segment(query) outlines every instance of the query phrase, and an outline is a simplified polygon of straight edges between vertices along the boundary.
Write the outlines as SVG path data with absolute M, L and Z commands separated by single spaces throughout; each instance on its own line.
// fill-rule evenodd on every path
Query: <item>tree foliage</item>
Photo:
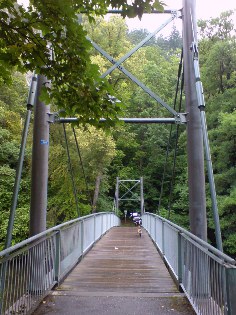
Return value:
M 198 25 L 200 29 L 200 37 L 203 39 L 207 39 L 213 42 L 232 38 L 232 36 L 235 36 L 235 31 L 233 21 L 231 17 L 235 11 L 231 10 L 230 11 L 226 11 L 221 13 L 219 17 L 213 18 L 208 19 L 210 20 L 200 20 L 198 21 Z
M 23 105 L 26 98 L 27 92 L 26 82 L 24 78 L 18 74 L 13 76 L 12 85 L 8 86 L 2 83 L 0 85 L 1 94 L 0 95 L 0 174 L 0 209 L 1 213 L 0 224 L 0 247 L 1 249 L 5 241 L 6 234 L 12 198 L 12 194 L 15 180 L 16 171 L 19 153 L 21 133 L 23 128 L 22 120 L 24 119 L 24 107 Z M 29 148 L 27 147 L 25 158 L 24 160 L 25 164 L 20 191 L 20 196 L 18 202 L 18 208 L 15 221 L 15 226 L 13 234 L 13 243 L 20 241 L 28 236 L 28 225 L 27 223 L 29 219 L 28 211 L 29 207 L 30 185 L 29 183 L 30 169 Z
M 147 211 L 157 212 L 159 202 L 167 145 L 171 127 L 162 125 L 120 125 L 112 129 L 109 137 L 105 132 L 86 126 L 87 130 L 76 128 L 76 135 L 79 143 L 87 185 L 79 159 L 71 128 L 66 128 L 79 208 L 81 215 L 91 213 L 93 200 L 97 198 L 93 211 L 112 210 L 116 177 L 123 179 L 144 177 L 144 185 L 145 207 Z M 207 118 L 213 163 L 224 249 L 228 253 L 235 256 L 236 224 L 235 214 L 236 200 L 235 146 L 236 122 L 235 108 L 236 98 L 235 79 L 236 63 L 235 58 L 236 54 L 235 39 L 229 16 L 227 12 L 217 19 L 201 22 L 200 56 L 202 77 L 205 94 Z M 0 99 L 0 181 L 1 241 L 5 236 L 11 201 L 20 137 L 19 130 L 22 130 L 22 121 L 26 96 L 23 78 L 19 75 L 14 75 L 11 87 L 2 84 Z M 177 79 L 178 65 L 180 56 L 179 35 L 174 31 L 169 38 L 157 38 L 138 51 L 124 63 L 125 67 L 168 103 L 173 106 Z M 57 224 L 77 216 L 76 207 L 69 170 L 63 131 L 60 125 L 51 125 L 49 180 L 48 226 Z M 186 131 L 184 126 L 179 129 L 179 141 L 173 192 L 170 201 L 170 184 L 172 173 L 176 128 L 173 127 L 163 187 L 160 214 L 167 216 L 176 223 L 188 228 L 189 224 L 188 215 L 189 208 L 188 199 L 186 143 Z M 115 58 L 118 59 L 148 34 L 145 30 L 129 33 L 124 20 L 119 17 L 114 17 L 109 20 L 105 20 L 90 12 L 87 18 L 83 18 L 83 34 L 87 33 L 89 37 L 96 41 Z M 108 77 L 108 82 L 113 85 L 113 92 L 126 106 L 123 110 L 126 117 L 165 117 L 167 112 L 135 84 L 126 78 L 117 68 Z M 27 148 L 17 216 L 14 232 L 14 242 L 27 236 L 28 229 L 27 225 L 30 189 L 30 169 L 29 148 Z M 97 78 L 112 65 L 85 41 L 88 46 L 86 53 L 100 73 L 96 72 Z M 207 186 L 207 199 L 208 233 L 210 242 L 215 245 L 214 227 L 208 183 Z M 128 209 L 138 209 L 139 205 L 130 203 Z M 86 110 L 96 112 L 96 107 L 90 108 L 88 102 Z M 8 49 L 2 47 L 1 53 L 9 53 Z M 76 115 L 76 110 L 69 109 L 68 113 Z M 97 186 L 99 191 L 98 196 L 94 198 Z M 65 59 L 64 66 L 72 62 Z M 83 70 L 88 71 L 87 62 Z M 65 94 L 61 100 L 61 107 L 65 98 Z M 95 80 L 98 88 L 100 81 Z M 97 111 L 96 118 L 102 113 Z M 93 26 L 88 22 L 93 19 Z M 68 96 L 72 101 L 74 96 Z M 23 63 L 17 67 L 23 67 Z
M 81 123 L 95 124 L 100 117 L 108 118 L 108 124 L 120 112 L 120 105 L 110 99 L 111 90 L 106 80 L 100 78 L 98 67 L 91 63 L 89 56 L 91 45 L 86 38 L 86 33 L 78 20 L 78 15 L 83 14 L 87 16 L 90 22 L 94 22 L 94 16 L 106 14 L 108 7 L 122 9 L 122 16 L 142 16 L 143 12 L 163 8 L 160 1 L 141 1 L 135 0 L 131 5 L 126 1 L 115 1 L 111 0 L 103 1 L 61 0 L 39 1 L 31 0 L 27 11 L 14 0 L 3 0 L 0 5 L 0 71 L 2 78 L 7 82 L 10 78 L 11 72 L 14 67 L 19 71 L 34 71 L 47 77 L 53 84 L 47 88 L 47 94 L 43 93 L 45 102 L 53 101 L 69 115 L 79 117 Z
M 236 181 L 235 165 L 236 159 L 235 152 L 235 107 L 236 95 L 235 91 L 236 77 L 236 67 L 235 58 L 236 54 L 235 29 L 231 18 L 233 11 L 224 12 L 217 18 L 213 18 L 206 21 L 199 21 L 200 33 L 202 38 L 200 42 L 201 64 L 203 84 L 206 93 L 207 115 L 210 140 L 215 178 L 216 187 L 224 249 L 229 253 L 235 256 L 236 252 L 236 248 L 233 244 L 236 238 L 235 231 L 235 224 L 234 211 L 236 203 L 235 194 Z M 208 193 L 208 229 L 211 241 L 214 243 L 214 225 L 211 210 L 211 203 Z

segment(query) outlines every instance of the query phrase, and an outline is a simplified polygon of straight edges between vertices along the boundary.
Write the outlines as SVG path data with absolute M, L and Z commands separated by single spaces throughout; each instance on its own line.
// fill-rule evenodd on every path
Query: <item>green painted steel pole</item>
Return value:
M 5 245 L 5 249 L 11 246 L 13 228 L 14 224 L 15 215 L 18 199 L 18 195 L 20 187 L 20 184 L 23 166 L 24 157 L 28 133 L 32 109 L 34 106 L 37 81 L 37 77 L 33 74 L 29 91 L 27 103 L 27 112 L 24 126 L 22 134 L 22 138 L 21 143 L 19 155 L 17 167 L 15 181 L 14 185 L 12 201 L 11 205 L 10 214 L 8 225 L 7 234 Z
M 206 208 L 205 183 L 204 160 L 203 138 L 202 131 L 200 113 L 198 108 L 197 93 L 196 94 L 194 67 L 192 59 L 191 46 L 197 35 L 197 29 L 195 12 L 196 4 L 196 0 L 183 0 L 183 14 L 182 18 L 183 24 L 183 45 L 185 89 L 186 102 L 187 122 L 187 145 L 188 167 L 189 202 L 190 228 L 191 232 L 205 241 L 207 241 L 207 231 Z
M 213 217 L 215 225 L 215 230 L 216 244 L 218 249 L 223 252 L 223 248 L 221 232 L 219 216 L 218 209 L 216 192 L 212 162 L 210 148 L 206 119 L 204 94 L 201 80 L 200 73 L 197 42 L 192 44 L 192 49 L 194 68 L 195 72 L 196 88 L 198 101 L 198 105 L 200 112 L 202 128 L 203 136 L 205 151 L 205 157 L 208 175 L 210 192 L 211 196 L 212 206 Z
M 34 117 L 33 143 L 32 156 L 32 171 L 31 194 L 30 217 L 30 237 L 46 230 L 46 222 L 47 200 L 48 169 L 49 140 L 49 115 L 50 107 L 45 105 L 39 98 L 42 86 L 48 84 L 48 81 L 46 77 L 38 74 L 38 79 Z

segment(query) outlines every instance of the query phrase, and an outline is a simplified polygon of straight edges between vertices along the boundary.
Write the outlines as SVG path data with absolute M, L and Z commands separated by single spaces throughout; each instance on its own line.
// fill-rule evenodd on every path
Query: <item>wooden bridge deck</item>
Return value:
M 46 299 L 35 313 L 35 315 L 44 314 L 84 314 L 88 315 L 93 314 L 99 315 L 108 314 L 143 314 L 180 314 L 189 315 L 194 313 L 185 298 L 178 290 L 148 234 L 144 230 L 141 238 L 138 236 L 136 227 L 120 227 L 112 229 L 98 242 L 95 245 L 85 257 L 74 269 L 57 289 Z

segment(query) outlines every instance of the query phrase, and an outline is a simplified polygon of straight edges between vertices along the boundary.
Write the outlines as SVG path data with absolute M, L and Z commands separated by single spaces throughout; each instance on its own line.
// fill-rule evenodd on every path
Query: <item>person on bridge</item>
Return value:
M 142 220 L 140 216 L 136 216 L 138 217 L 134 217 L 133 220 L 134 223 L 137 227 L 138 225 L 138 234 L 141 238 L 142 232 L 141 226 L 142 224 Z

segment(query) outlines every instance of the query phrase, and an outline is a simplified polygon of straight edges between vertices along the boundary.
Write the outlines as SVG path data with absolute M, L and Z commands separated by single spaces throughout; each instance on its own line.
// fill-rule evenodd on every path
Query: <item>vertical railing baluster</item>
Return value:
M 178 279 L 179 289 L 182 283 L 182 240 L 181 233 L 179 230 L 178 235 Z
M 30 291 L 31 285 L 31 272 L 32 266 L 31 268 L 32 260 L 32 249 L 31 247 L 28 251 L 28 266 L 27 270 L 28 278 L 27 285 L 28 301 L 27 306 L 28 304 L 28 309 L 32 308 L 31 307 L 31 295 Z
M 225 268 L 226 274 L 226 287 L 227 303 L 228 311 L 227 315 L 235 315 L 236 313 L 236 272 L 236 267 L 234 266 L 226 266 L 226 270 Z
M 93 240 L 95 243 L 96 239 L 96 214 L 94 214 L 94 218 L 93 222 L 94 224 L 94 228 L 93 233 L 94 231 L 94 236 Z
M 19 283 L 18 296 L 17 300 L 19 301 L 19 310 L 22 312 L 20 313 L 24 312 L 24 302 L 22 296 L 22 281 L 24 274 L 23 276 L 23 271 L 22 264 L 23 254 L 22 254 L 20 255 L 19 256 L 19 273 L 18 271 L 19 277 Z
M 24 303 L 25 312 L 27 309 L 28 299 L 27 295 L 27 291 L 28 275 L 28 271 L 27 273 L 28 267 L 28 251 L 25 251 L 23 255 L 22 265 L 23 275 L 22 292 Z
M 60 278 L 60 251 L 61 235 L 60 230 L 56 232 L 56 242 L 55 246 L 56 244 L 55 253 L 55 280 L 57 284 L 59 284 Z
M 162 253 L 164 257 L 165 255 L 165 224 L 163 220 L 162 222 Z
M 155 239 L 154 240 L 156 245 L 157 243 L 157 220 L 155 216 L 154 217 L 154 227 Z
M 81 243 L 82 255 L 83 257 L 84 251 L 84 220 L 82 220 L 81 223 Z
M 17 272 L 17 257 L 18 256 L 14 257 L 14 264 L 12 270 L 13 277 L 12 282 L 13 286 L 12 287 L 13 294 L 11 295 L 13 296 L 12 301 L 12 312 L 13 314 L 17 312 L 16 308 L 17 294 L 17 280 L 18 276 L 16 272 Z
M 4 283 L 5 281 L 4 287 L 3 298 L 4 296 L 3 303 L 3 310 L 1 311 L 6 312 L 9 308 L 9 307 L 11 300 L 11 294 L 10 296 L 11 290 L 11 269 L 12 259 L 7 260 L 9 261 L 4 262 L 4 268 L 5 266 L 4 275 Z

